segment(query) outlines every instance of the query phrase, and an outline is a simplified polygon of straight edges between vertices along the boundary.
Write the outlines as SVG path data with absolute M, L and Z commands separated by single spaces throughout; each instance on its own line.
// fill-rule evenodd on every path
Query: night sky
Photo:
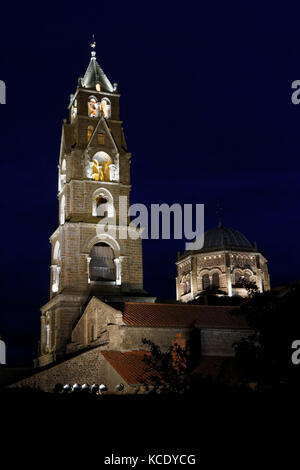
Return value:
M 40 308 L 49 298 L 50 235 L 58 225 L 57 172 L 62 120 L 68 116 L 69 95 L 75 92 L 78 77 L 83 75 L 89 63 L 91 35 L 95 32 L 97 59 L 112 83 L 117 81 L 121 95 L 121 113 L 128 147 L 132 154 L 131 176 L 132 182 L 131 202 L 150 203 L 205 203 L 205 230 L 217 225 L 216 208 L 219 200 L 223 204 L 223 225 L 242 231 L 252 242 L 256 241 L 268 260 L 272 286 L 297 278 L 300 259 L 298 244 L 300 236 L 299 203 L 300 107 L 291 103 L 291 83 L 300 78 L 300 7 L 296 2 L 277 5 L 272 2 L 179 2 L 115 2 L 95 2 L 79 4 L 65 2 L 2 4 L 0 39 L 0 79 L 6 82 L 8 104 L 0 106 L 1 152 L 1 293 L 0 327 L 6 340 L 9 364 L 29 363 L 36 356 L 40 322 Z M 145 287 L 151 294 L 164 298 L 175 298 L 175 263 L 178 251 L 184 250 L 184 241 L 143 241 Z

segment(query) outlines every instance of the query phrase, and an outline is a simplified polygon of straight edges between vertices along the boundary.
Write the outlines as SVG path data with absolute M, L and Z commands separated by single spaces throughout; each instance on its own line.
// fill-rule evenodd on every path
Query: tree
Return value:
M 144 371 L 150 373 L 150 381 L 154 392 L 159 393 L 184 393 L 190 388 L 190 381 L 189 374 L 191 370 L 191 363 L 189 354 L 187 349 L 182 347 L 176 343 L 170 346 L 166 352 L 162 352 L 160 347 L 153 342 L 144 338 L 142 342 L 150 347 L 150 354 L 146 354 L 143 360 L 148 367 Z
M 256 284 L 254 281 L 250 281 L 244 278 L 242 278 L 236 283 L 236 287 L 246 289 L 248 298 L 249 297 L 253 297 L 258 293 L 258 289 Z
M 300 317 L 299 313 L 300 293 L 300 283 L 295 283 L 278 290 L 269 291 L 255 297 L 240 306 L 241 313 L 245 315 L 248 323 L 253 333 L 235 344 L 236 358 L 240 368 L 243 382 L 255 382 L 258 389 L 273 389 L 284 384 L 287 386 L 296 385 L 300 386 L 300 366 L 295 366 L 291 361 L 293 340 L 300 339 Z

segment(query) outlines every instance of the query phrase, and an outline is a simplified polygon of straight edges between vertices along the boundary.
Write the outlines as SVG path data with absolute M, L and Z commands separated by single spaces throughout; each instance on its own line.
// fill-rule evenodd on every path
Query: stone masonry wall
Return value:
M 233 342 L 236 342 L 250 334 L 250 330 L 246 329 L 201 329 L 201 354 L 205 356 L 234 356 Z
M 107 369 L 105 365 L 106 360 L 104 358 L 100 353 L 100 348 L 95 348 L 63 362 L 43 371 L 37 373 L 33 376 L 20 381 L 13 385 L 16 387 L 40 387 L 43 391 L 52 392 L 57 383 L 74 385 L 73 384 L 77 383 L 81 384 L 88 383 L 91 385 L 95 383 L 99 384 L 108 382 L 107 373 Z

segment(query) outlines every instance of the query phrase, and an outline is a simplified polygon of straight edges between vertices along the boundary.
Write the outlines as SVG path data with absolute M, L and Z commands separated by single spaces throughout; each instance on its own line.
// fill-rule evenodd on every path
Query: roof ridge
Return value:
M 142 302 L 131 302 L 133 301 L 127 302 L 127 301 L 123 303 L 126 305 L 141 305 L 146 306 L 144 305 L 159 306 L 166 306 L 185 307 L 183 308 L 190 307 L 195 307 L 216 308 L 221 308 L 219 307 L 226 308 L 239 308 L 239 306 L 235 305 L 218 305 L 192 304 L 183 303 L 179 304 L 175 304 L 169 303 L 171 304 L 163 303 Z

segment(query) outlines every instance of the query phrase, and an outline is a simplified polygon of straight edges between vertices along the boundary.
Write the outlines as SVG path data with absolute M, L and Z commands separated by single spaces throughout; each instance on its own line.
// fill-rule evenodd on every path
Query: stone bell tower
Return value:
M 87 301 L 91 295 L 96 295 L 105 301 L 118 301 L 140 299 L 148 300 L 143 287 L 142 254 L 141 238 L 134 239 L 127 234 L 130 229 L 128 216 L 130 185 L 130 161 L 131 155 L 128 151 L 119 114 L 119 96 L 117 84 L 112 85 L 96 60 L 95 41 L 91 44 L 92 49 L 90 62 L 83 78 L 79 78 L 77 90 L 71 97 L 69 108 L 69 122 L 64 120 L 62 131 L 58 170 L 59 225 L 50 238 L 52 248 L 51 255 L 50 300 L 41 309 L 41 340 L 39 365 L 44 365 L 55 360 L 64 354 L 74 323 L 82 313 Z M 120 209 L 124 214 L 120 218 Z

